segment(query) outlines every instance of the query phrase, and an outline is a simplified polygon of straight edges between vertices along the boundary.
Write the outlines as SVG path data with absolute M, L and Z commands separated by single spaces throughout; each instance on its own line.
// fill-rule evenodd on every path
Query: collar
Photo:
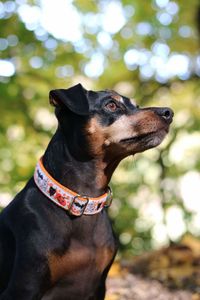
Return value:
M 41 158 L 38 162 L 35 169 L 34 176 L 34 180 L 36 184 L 40 191 L 52 201 L 59 206 L 66 210 L 71 214 L 76 216 L 87 215 L 91 215 L 99 213 L 104 207 L 110 207 L 112 200 L 112 192 L 109 186 L 108 191 L 104 194 L 96 198 L 94 198 L 79 194 L 62 185 L 53 178 L 47 171 L 44 167 L 43 163 Z

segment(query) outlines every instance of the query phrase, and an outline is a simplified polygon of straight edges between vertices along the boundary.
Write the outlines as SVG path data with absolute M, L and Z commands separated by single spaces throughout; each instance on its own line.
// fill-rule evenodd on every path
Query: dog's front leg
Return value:
M 47 259 L 44 255 L 37 253 L 33 253 L 33 247 L 32 250 L 29 246 L 28 250 L 26 247 L 23 251 L 17 251 L 13 270 L 7 287 L 5 291 L 0 296 L 0 300 L 40 300 L 45 292 L 49 288 L 50 282 L 50 278 L 48 266 Z
M 101 276 L 101 278 L 95 294 L 95 297 L 91 300 L 103 300 L 105 299 L 106 289 L 106 279 L 111 266 L 114 260 L 115 255 L 114 254 L 113 258 L 109 264 L 103 272 Z

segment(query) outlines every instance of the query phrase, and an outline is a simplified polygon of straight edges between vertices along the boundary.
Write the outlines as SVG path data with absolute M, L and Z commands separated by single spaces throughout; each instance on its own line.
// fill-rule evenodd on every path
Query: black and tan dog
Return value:
M 37 165 L 34 177 L 30 179 L 24 189 L 19 193 L 8 207 L 4 209 L 0 216 L 0 300 L 100 300 L 105 298 L 105 280 L 116 253 L 116 243 L 105 207 L 109 204 L 111 196 L 108 186 L 112 174 L 119 163 L 123 158 L 159 145 L 167 133 L 174 114 L 170 108 L 140 108 L 133 103 L 129 99 L 109 90 L 96 92 L 86 90 L 79 84 L 69 89 L 54 90 L 50 92 L 50 101 L 54 106 L 59 125 L 55 134 L 50 142 L 44 155 Z

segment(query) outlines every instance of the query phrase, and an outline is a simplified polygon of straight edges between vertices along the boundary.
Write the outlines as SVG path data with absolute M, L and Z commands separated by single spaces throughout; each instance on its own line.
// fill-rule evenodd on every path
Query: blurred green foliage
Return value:
M 114 7 L 111 22 L 121 21 L 121 26 L 111 29 L 105 25 L 104 17 L 109 3 L 103 0 L 95 1 L 65 1 L 75 9 L 81 21 L 81 37 L 77 40 L 58 38 L 49 32 L 38 22 L 25 19 L 22 9 L 42 11 L 42 0 L 0 1 L 0 110 L 1 114 L 0 131 L 0 200 L 2 204 L 21 189 L 33 172 L 36 161 L 42 154 L 57 126 L 52 109 L 48 104 L 48 91 L 54 88 L 65 88 L 80 82 L 88 89 L 100 89 L 111 88 L 131 98 L 135 98 L 140 105 L 171 106 L 175 112 L 175 119 L 169 136 L 160 147 L 126 160 L 122 162 L 113 177 L 112 183 L 115 199 L 109 213 L 114 221 L 114 225 L 119 237 L 121 248 L 124 254 L 138 254 L 144 251 L 178 239 L 187 231 L 198 236 L 200 225 L 200 205 L 194 203 L 199 201 L 197 193 L 191 195 L 193 206 L 188 205 L 190 193 L 198 190 L 200 162 L 199 156 L 200 144 L 200 90 L 199 83 L 200 69 L 199 38 L 197 30 L 197 13 L 199 2 L 195 0 L 187 1 L 169 1 L 165 0 L 145 1 L 132 0 L 110 1 L 109 5 L 113 4 L 121 9 L 115 12 Z M 13 74 L 3 74 L 2 61 L 10 62 L 14 69 Z M 50 21 L 55 24 L 60 17 L 56 16 Z M 95 71 L 95 64 L 102 61 Z M 190 182 L 197 183 L 193 189 Z

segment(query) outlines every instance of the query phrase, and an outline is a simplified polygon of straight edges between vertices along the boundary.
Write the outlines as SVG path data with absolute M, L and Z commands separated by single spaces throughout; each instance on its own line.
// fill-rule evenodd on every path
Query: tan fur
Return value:
M 87 131 L 90 136 L 90 143 L 92 148 L 94 152 L 99 154 L 102 150 L 102 146 L 108 146 L 112 143 L 119 143 L 120 140 L 127 138 L 135 137 L 144 134 L 148 133 L 153 132 L 160 129 L 162 125 L 160 118 L 154 112 L 150 111 L 141 111 L 131 116 L 123 115 L 111 125 L 107 127 L 104 127 L 99 123 L 97 118 L 92 118 L 87 128 Z
M 131 98 L 130 100 L 135 107 L 137 104 L 135 100 L 136 99 Z
M 96 255 L 96 265 L 99 272 L 102 273 L 105 269 L 111 262 L 113 258 L 114 254 L 114 252 L 112 248 L 106 247 L 102 247 L 98 249 Z
M 82 246 L 84 245 L 80 245 L 76 247 L 72 246 L 71 250 L 67 252 L 61 256 L 54 254 L 50 254 L 48 258 L 49 262 L 49 266 L 51 277 L 51 282 L 54 284 L 64 277 L 70 274 L 74 273 L 79 272 L 84 269 L 89 265 L 94 264 L 94 269 L 96 265 L 97 273 L 102 273 L 107 266 L 108 266 L 111 261 L 114 254 L 113 250 L 111 248 L 103 247 L 100 248 L 95 251 L 93 248 L 89 248 Z
M 89 249 L 82 247 L 81 249 L 77 250 L 74 249 L 61 256 L 54 254 L 49 255 L 49 265 L 52 283 L 55 283 L 60 279 L 69 274 L 73 272 L 75 272 L 84 268 L 89 264 L 92 259 L 91 254 L 92 253 Z
M 95 117 L 91 119 L 86 129 L 86 133 L 88 134 L 90 146 L 93 154 L 98 155 L 103 154 L 102 144 L 103 145 L 105 141 L 105 139 L 104 132 L 102 127 L 98 121 L 96 117 Z
M 110 97 L 113 98 L 115 100 L 120 102 L 123 103 L 123 97 L 121 97 L 121 96 L 117 94 L 114 94 Z
M 97 164 L 98 173 L 96 179 L 96 184 L 98 188 L 104 188 L 108 180 L 109 174 L 105 170 L 107 166 L 104 159 L 106 153 L 110 152 L 108 151 L 112 146 L 112 156 L 115 149 L 119 155 L 119 150 L 122 154 L 122 157 L 126 156 L 125 151 L 131 152 L 138 151 L 138 145 L 136 144 L 124 145 L 120 143 L 121 140 L 139 136 L 144 134 L 149 133 L 155 132 L 162 129 L 163 125 L 161 120 L 153 111 L 147 110 L 149 111 L 139 111 L 132 115 L 123 115 L 113 123 L 109 126 L 102 126 L 99 121 L 97 116 L 92 118 L 87 126 L 86 130 L 86 134 L 87 134 L 91 152 L 94 157 L 98 157 Z M 117 147 L 121 147 L 122 151 L 117 149 L 120 149 Z

